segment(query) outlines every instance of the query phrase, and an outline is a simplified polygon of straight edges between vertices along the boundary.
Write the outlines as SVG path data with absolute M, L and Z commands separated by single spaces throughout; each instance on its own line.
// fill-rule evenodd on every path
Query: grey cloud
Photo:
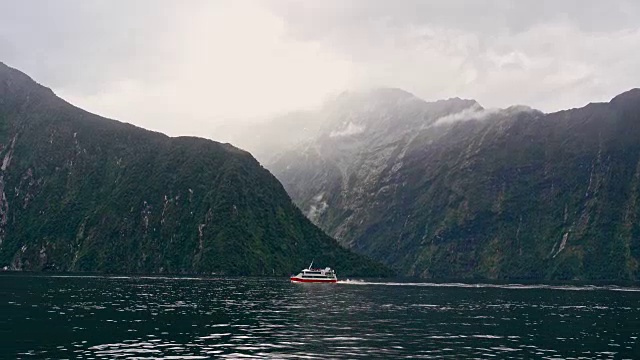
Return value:
M 162 76 L 164 71 L 162 61 L 166 44 L 158 43 L 164 39 L 158 36 L 179 14 L 174 3 L 163 1 L 73 1 L 69 0 L 53 1 L 35 0 L 31 1 L 3 1 L 0 6 L 0 59 L 10 65 L 16 66 L 49 86 L 60 88 L 68 88 L 88 94 L 95 93 L 115 79 L 131 76 L 149 80 Z
M 537 24 L 570 21 L 583 31 L 612 31 L 637 27 L 640 2 L 629 0 L 600 1 L 594 0 L 522 0 L 518 1 L 496 0 L 478 0 L 474 1 L 462 0 L 438 1 L 407 0 L 399 1 L 373 0 L 348 0 L 342 1 L 332 0 L 317 2 L 290 0 L 276 0 L 269 3 L 272 9 L 283 17 L 294 30 L 291 35 L 307 38 L 321 38 L 332 32 L 359 29 L 378 22 L 383 22 L 392 27 L 420 26 L 425 24 L 485 34 L 507 31 L 513 33 L 524 31 Z
M 289 34 L 293 38 L 319 42 L 353 60 L 361 71 L 358 81 L 370 86 L 391 86 L 404 88 L 424 98 L 431 99 L 459 96 L 475 98 L 493 108 L 523 103 L 549 111 L 583 105 L 589 101 L 603 101 L 640 83 L 640 71 L 634 64 L 640 63 L 640 48 L 633 43 L 640 43 L 640 2 L 634 1 L 497 1 L 429 1 L 409 0 L 393 2 L 381 0 L 352 0 L 315 2 L 293 1 L 274 1 L 271 10 L 283 17 Z
M 292 110 L 315 103 L 315 99 L 346 88 L 400 87 L 427 100 L 458 97 L 477 99 L 483 106 L 503 108 L 518 103 L 549 111 L 584 105 L 590 101 L 605 101 L 628 88 L 640 86 L 640 2 L 628 0 L 612 1 L 537 1 L 441 0 L 437 1 L 337 0 L 308 1 L 294 0 L 237 1 L 103 0 L 9 0 L 0 2 L 0 61 L 21 69 L 40 82 L 72 98 L 79 106 L 174 134 L 204 135 L 229 122 L 229 117 L 259 117 L 258 112 Z

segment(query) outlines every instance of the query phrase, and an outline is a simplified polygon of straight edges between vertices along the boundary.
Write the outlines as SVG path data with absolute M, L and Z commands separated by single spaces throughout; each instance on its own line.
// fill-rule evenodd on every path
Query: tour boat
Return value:
M 337 279 L 335 271 L 328 267 L 322 269 L 316 268 L 312 268 L 313 261 L 310 266 L 306 269 L 304 269 L 297 275 L 289 277 L 291 282 L 302 283 L 336 283 Z

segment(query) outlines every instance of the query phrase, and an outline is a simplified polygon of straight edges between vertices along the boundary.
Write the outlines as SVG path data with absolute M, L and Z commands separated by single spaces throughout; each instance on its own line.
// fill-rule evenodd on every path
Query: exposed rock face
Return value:
M 307 216 L 346 246 L 393 266 L 403 274 L 430 278 L 553 279 L 639 280 L 640 238 L 639 208 L 640 166 L 640 90 L 635 89 L 618 96 L 608 103 L 590 104 L 584 108 L 546 114 L 521 106 L 498 110 L 486 110 L 473 101 L 457 99 L 428 103 L 399 91 L 389 90 L 342 99 L 320 111 L 326 125 L 313 138 L 293 147 L 266 165 L 281 181 L 294 200 Z
M 295 271 L 312 260 L 340 269 L 343 274 L 364 273 L 383 274 L 387 269 L 344 249 L 307 220 L 291 201 L 278 181 L 249 154 L 230 145 L 189 137 L 172 138 L 85 112 L 56 97 L 50 90 L 35 83 L 27 76 L 0 63 L 0 263 L 0 268 L 39 270 L 169 273 L 286 274 Z

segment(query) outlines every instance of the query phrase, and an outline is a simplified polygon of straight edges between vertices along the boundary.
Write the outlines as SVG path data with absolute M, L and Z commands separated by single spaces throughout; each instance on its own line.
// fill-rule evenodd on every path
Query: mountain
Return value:
M 284 114 L 266 121 L 254 123 L 246 126 L 230 126 L 218 128 L 220 134 L 254 154 L 261 163 L 268 164 L 275 162 L 282 153 L 305 146 L 319 137 L 341 137 L 363 131 L 366 124 L 372 129 L 383 130 L 384 124 L 371 124 L 373 118 L 379 118 L 380 122 L 385 122 L 393 129 L 397 124 L 392 120 L 398 116 L 419 121 L 430 115 L 447 114 L 459 108 L 472 107 L 482 108 L 475 101 L 467 100 L 453 99 L 432 103 L 429 109 L 424 109 L 424 101 L 401 89 L 383 88 L 365 92 L 350 92 L 346 91 L 327 101 L 319 111 L 300 111 Z M 410 130 L 422 124 L 405 124 L 405 128 L 396 130 Z M 424 110 L 431 114 L 423 114 Z M 357 108 L 358 112 L 350 111 Z M 383 125 L 376 128 L 375 125 Z
M 522 106 L 499 109 L 485 109 L 473 100 L 452 99 L 435 102 L 426 102 L 398 89 L 384 89 L 369 93 L 345 96 L 319 110 L 326 124 L 313 138 L 291 147 L 265 165 L 278 177 L 295 202 L 311 220 L 347 247 L 381 261 L 405 275 L 428 278 L 630 280 L 640 280 L 640 91 L 635 89 L 615 97 L 608 103 L 589 104 L 583 108 L 547 114 Z
M 25 74 L 0 63 L 0 261 L 0 268 L 38 271 L 43 270 L 133 273 L 209 273 L 259 275 L 284 275 L 298 270 L 313 260 L 318 264 L 337 268 L 339 274 L 388 274 L 388 269 L 361 256 L 351 253 L 308 221 L 293 203 L 279 182 L 248 153 L 230 145 L 192 137 L 173 138 L 89 113 L 73 106 L 55 96 L 51 90 L 36 83 Z

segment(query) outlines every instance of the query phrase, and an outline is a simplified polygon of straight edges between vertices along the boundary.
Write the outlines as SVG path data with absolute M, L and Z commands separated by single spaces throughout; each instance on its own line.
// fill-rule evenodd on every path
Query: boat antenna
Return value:
M 310 264 L 308 269 L 311 270 L 312 269 L 313 261 L 314 260 L 312 260 L 311 264 Z

